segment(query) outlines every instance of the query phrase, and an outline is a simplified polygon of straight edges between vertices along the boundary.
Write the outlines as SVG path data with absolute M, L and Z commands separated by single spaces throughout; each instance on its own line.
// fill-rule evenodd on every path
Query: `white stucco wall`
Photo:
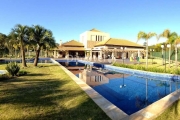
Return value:
M 110 34 L 109 33 L 101 32 L 87 31 L 81 34 L 80 35 L 80 42 L 84 44 L 85 48 L 87 48 L 87 41 L 101 41 L 105 40 L 110 39 Z

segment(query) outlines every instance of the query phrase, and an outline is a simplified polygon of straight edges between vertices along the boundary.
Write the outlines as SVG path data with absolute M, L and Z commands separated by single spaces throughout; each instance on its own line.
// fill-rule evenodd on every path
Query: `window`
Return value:
M 82 44 L 84 41 L 84 36 L 82 36 Z

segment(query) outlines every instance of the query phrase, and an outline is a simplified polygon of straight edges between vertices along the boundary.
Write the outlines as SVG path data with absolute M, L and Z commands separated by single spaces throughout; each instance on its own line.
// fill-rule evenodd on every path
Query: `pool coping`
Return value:
M 128 115 L 114 105 L 98 93 L 88 85 L 64 67 L 59 64 L 58 62 L 53 59 L 52 61 L 55 61 L 52 63 L 55 63 L 59 65 L 81 88 L 81 89 L 85 91 L 90 98 L 108 115 L 112 120 L 149 120 L 153 119 L 157 117 L 162 113 L 176 101 L 180 99 L 180 90 L 175 91 L 161 99 L 142 109 L 133 114 L 129 115 Z M 89 64 L 93 65 L 93 62 L 89 62 Z M 111 66 L 114 67 L 116 66 Z
M 180 75 L 171 74 L 163 73 L 158 73 L 147 71 L 138 70 L 134 69 L 119 67 L 110 65 L 102 64 L 103 65 L 104 69 L 108 69 L 117 71 L 118 72 L 126 72 L 127 74 L 138 75 L 136 76 L 141 75 L 146 76 L 147 78 L 149 77 L 159 79 L 161 79 L 175 81 L 180 81 Z M 82 63 L 87 64 L 93 65 L 93 64 L 97 62 L 93 62 L 82 60 L 75 60 Z M 99 63 L 97 64 L 101 64 L 102 63 Z

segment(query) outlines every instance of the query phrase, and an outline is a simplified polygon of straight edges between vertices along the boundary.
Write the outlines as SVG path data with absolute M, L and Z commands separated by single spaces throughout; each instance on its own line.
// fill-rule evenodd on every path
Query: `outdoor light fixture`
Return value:
M 154 49 L 150 49 L 150 52 L 153 52 L 151 53 L 152 65 L 153 63 L 153 53 Z
M 161 45 L 162 51 L 162 66 L 163 64 L 163 60 L 164 62 L 163 57 L 164 59 L 163 55 L 163 51 L 164 45 Z
M 165 51 L 165 56 L 162 58 L 162 65 L 165 65 L 165 72 L 166 72 L 166 48 L 171 46 L 170 45 L 165 43 L 165 42 L 164 45 L 161 45 L 161 48 L 162 48 L 162 56 L 163 56 L 163 47 Z M 165 58 L 163 59 L 163 58 Z M 165 60 L 165 61 L 164 61 Z M 164 62 L 164 63 L 163 63 Z
M 169 68 L 170 66 L 170 58 L 171 54 L 170 56 L 171 52 L 171 44 L 167 44 L 167 46 L 169 49 Z

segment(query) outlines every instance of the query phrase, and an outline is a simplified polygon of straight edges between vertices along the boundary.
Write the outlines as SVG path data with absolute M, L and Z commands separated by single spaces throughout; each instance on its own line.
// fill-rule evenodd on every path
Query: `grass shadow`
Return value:
M 23 76 L 45 76 L 50 74 L 46 74 L 36 73 L 38 74 L 33 73 L 29 73 Z
M 24 76 L 16 78 L 6 81 L 0 82 L 0 109 L 0 119 L 49 119 L 69 120 L 82 119 L 101 119 L 105 120 L 109 118 L 79 87 L 73 80 L 60 69 L 56 69 L 52 68 L 46 68 L 46 70 L 51 70 L 46 72 L 44 68 L 38 69 L 43 72 L 36 73 L 30 68 L 26 69 L 29 71 L 29 76 Z M 33 70 L 37 70 L 34 67 Z

